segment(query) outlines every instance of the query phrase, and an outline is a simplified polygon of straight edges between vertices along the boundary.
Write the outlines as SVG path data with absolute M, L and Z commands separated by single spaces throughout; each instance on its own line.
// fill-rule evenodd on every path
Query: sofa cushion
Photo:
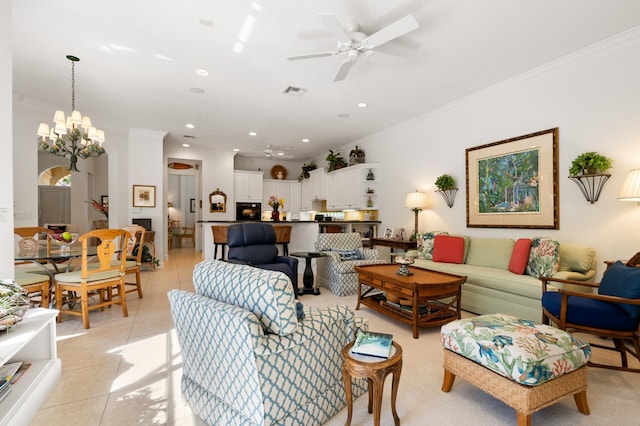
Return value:
M 627 266 L 620 261 L 618 261 L 607 269 L 602 278 L 598 291 L 599 294 L 626 298 L 631 299 L 640 299 L 640 268 Z M 617 303 L 617 305 L 633 318 L 640 316 L 640 305 Z
M 514 273 L 521 275 L 525 272 L 529 257 L 532 240 L 528 238 L 521 238 L 516 241 L 514 245 L 510 260 L 508 270 Z
M 448 233 L 443 231 L 433 231 L 426 233 L 418 233 L 416 236 L 416 240 L 418 253 L 418 257 L 422 259 L 429 260 L 433 259 L 433 248 L 434 240 L 437 235 L 448 235 Z
M 592 269 L 595 257 L 595 250 L 591 247 L 567 243 L 562 242 L 559 248 L 559 256 L 560 258 L 559 271 L 572 271 L 585 273 Z
M 465 240 L 461 237 L 439 235 L 434 238 L 433 255 L 433 259 L 435 262 L 454 263 L 459 264 L 463 263 L 464 257 Z
M 471 265 L 482 266 L 500 269 L 507 270 L 509 266 L 509 262 L 513 251 L 514 240 L 503 238 L 473 238 L 471 241 L 469 252 L 465 263 Z
M 526 272 L 527 274 L 535 277 L 544 276 L 551 276 L 558 271 L 559 265 L 559 251 L 558 249 L 559 243 L 551 238 L 537 237 L 533 238 L 530 252 L 529 261 Z
M 213 299 L 244 308 L 256 315 L 266 332 L 282 335 L 286 335 L 294 332 L 298 325 L 296 310 L 296 303 L 292 285 L 287 275 L 281 272 L 260 269 L 246 265 L 241 265 L 214 260 L 205 260 L 196 265 L 193 272 L 193 285 L 196 293 Z

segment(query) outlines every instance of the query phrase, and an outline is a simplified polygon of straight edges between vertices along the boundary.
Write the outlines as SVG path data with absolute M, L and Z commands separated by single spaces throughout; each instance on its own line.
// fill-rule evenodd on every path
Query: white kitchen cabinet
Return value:
M 12 328 L 9 332 L 0 332 L 0 365 L 10 362 L 22 361 L 31 364 L 24 374 L 12 387 L 10 392 L 0 403 L 0 425 L 27 425 L 45 401 L 61 375 L 61 361 L 57 358 L 56 341 L 56 317 L 59 311 L 51 309 L 38 308 L 28 310 L 23 320 Z
M 285 180 L 263 179 L 263 191 L 262 208 L 263 212 L 272 210 L 272 207 L 268 203 L 269 198 L 274 195 L 285 200 L 285 206 L 280 206 L 279 210 L 284 211 L 290 211 L 290 181 Z
M 263 172 L 241 171 L 234 171 L 235 202 L 262 202 L 263 184 Z
M 319 168 L 309 172 L 310 176 L 310 191 L 311 201 L 326 200 L 327 182 L 327 175 L 324 168 Z
M 312 201 L 310 193 L 310 179 L 305 179 L 300 182 L 300 211 L 307 211 L 312 210 Z
M 337 170 L 327 174 L 327 209 L 332 210 L 355 210 L 378 209 L 379 202 L 378 197 L 379 168 L 377 164 L 370 163 L 368 164 L 364 163 Z M 368 179 L 370 170 L 373 177 Z
M 285 207 L 287 211 L 292 211 L 297 212 L 302 209 L 301 196 L 301 183 L 297 181 L 289 181 L 289 204 Z

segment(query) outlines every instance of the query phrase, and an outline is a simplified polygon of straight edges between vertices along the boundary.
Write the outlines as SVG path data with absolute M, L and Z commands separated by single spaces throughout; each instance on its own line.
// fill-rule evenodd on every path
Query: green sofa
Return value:
M 541 321 L 541 306 L 542 286 L 536 271 L 526 271 L 521 274 L 512 272 L 510 268 L 517 241 L 505 238 L 472 238 L 464 236 L 447 236 L 461 238 L 464 242 L 463 251 L 454 264 L 450 258 L 438 262 L 438 251 L 443 251 L 438 245 L 437 237 L 432 239 L 431 246 L 428 237 L 423 240 L 423 236 L 433 236 L 433 233 L 419 235 L 419 247 L 417 251 L 408 252 L 407 255 L 416 257 L 414 266 L 444 272 L 467 276 L 467 281 L 462 287 L 462 295 L 461 306 L 463 310 L 478 314 L 502 313 L 509 314 L 535 321 Z M 557 278 L 584 281 L 593 281 L 595 275 L 596 251 L 591 247 L 553 241 L 555 245 L 555 265 L 551 274 L 544 274 Z M 529 267 L 534 256 L 534 249 L 530 248 L 531 254 L 527 253 L 523 255 Z M 572 286 L 574 290 L 585 291 L 576 287 Z M 449 246 L 443 250 L 452 250 Z M 545 238 L 541 240 L 553 240 Z

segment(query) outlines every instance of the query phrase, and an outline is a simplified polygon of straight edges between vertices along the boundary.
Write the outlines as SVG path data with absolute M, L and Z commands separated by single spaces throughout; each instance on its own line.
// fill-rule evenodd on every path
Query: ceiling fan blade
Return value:
M 292 61 L 296 60 L 309 59 L 322 57 L 333 56 L 334 56 L 340 53 L 338 52 L 321 52 L 323 53 L 307 54 L 303 55 L 291 56 L 287 57 L 287 59 Z
M 367 49 L 371 49 L 404 35 L 418 28 L 419 27 L 418 23 L 412 15 L 408 15 L 387 26 L 366 38 L 362 41 L 362 45 Z
M 336 40 L 346 43 L 351 43 L 352 41 L 348 33 L 333 14 L 327 13 L 321 13 L 317 15 L 317 16 L 328 30 L 338 39 Z
M 355 62 L 356 61 L 351 59 L 347 59 L 342 62 L 342 63 L 334 79 L 334 82 L 341 81 L 345 79 L 351 68 Z

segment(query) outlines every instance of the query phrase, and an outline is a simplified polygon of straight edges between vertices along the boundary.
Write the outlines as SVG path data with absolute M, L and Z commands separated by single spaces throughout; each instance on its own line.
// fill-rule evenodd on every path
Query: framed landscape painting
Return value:
M 551 129 L 466 149 L 467 211 L 467 227 L 559 229 L 558 160 L 558 128 Z

